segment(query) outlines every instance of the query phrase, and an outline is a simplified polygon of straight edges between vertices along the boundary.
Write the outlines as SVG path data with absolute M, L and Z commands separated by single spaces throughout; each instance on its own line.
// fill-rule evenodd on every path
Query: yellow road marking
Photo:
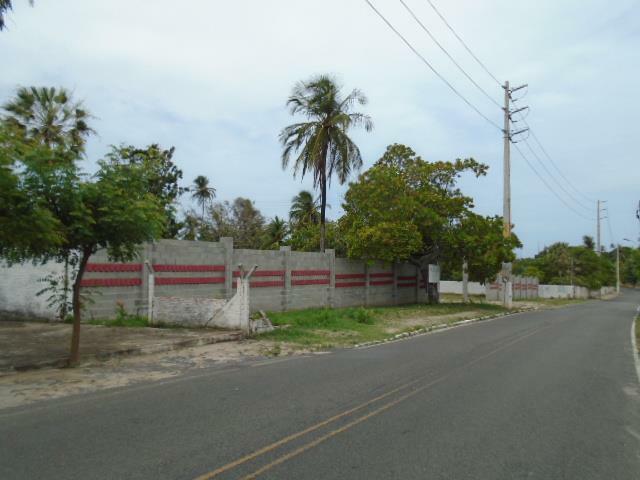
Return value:
M 455 369 L 433 381 L 414 390 L 388 403 L 369 413 L 350 422 L 345 425 L 322 436 L 280 457 L 243 478 L 243 480 L 253 479 L 270 469 L 312 448 L 332 437 L 347 430 L 360 423 L 387 410 L 392 407 L 426 389 L 446 379 L 459 370 L 469 367 L 524 339 L 550 327 L 546 326 L 521 336 L 496 348 L 488 353 L 473 360 Z M 424 375 L 413 381 L 409 382 L 348 410 L 336 415 L 296 433 L 292 434 L 208 473 L 199 476 L 194 480 L 209 480 L 220 474 L 245 463 L 296 439 L 346 416 L 417 383 L 427 377 Z

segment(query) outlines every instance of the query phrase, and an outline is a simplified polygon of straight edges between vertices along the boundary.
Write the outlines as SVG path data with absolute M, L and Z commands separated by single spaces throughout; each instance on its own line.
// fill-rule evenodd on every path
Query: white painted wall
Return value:
M 4 264 L 0 264 L 0 312 L 10 312 L 14 314 L 51 319 L 55 319 L 55 311 L 47 306 L 47 294 L 36 296 L 37 292 L 45 288 L 47 284 L 39 281 L 50 273 L 61 274 L 63 270 L 63 265 L 54 262 L 50 262 L 44 265 L 21 264 L 8 267 Z
M 458 294 L 462 295 L 462 281 L 445 281 L 441 280 L 440 283 L 439 290 L 442 295 L 447 293 L 454 294 Z M 485 295 L 485 285 L 478 282 L 468 282 L 468 293 L 471 295 Z
M 588 289 L 584 287 L 567 285 L 541 285 L 538 286 L 538 295 L 540 298 L 557 299 L 579 298 L 584 299 L 589 298 L 590 294 Z

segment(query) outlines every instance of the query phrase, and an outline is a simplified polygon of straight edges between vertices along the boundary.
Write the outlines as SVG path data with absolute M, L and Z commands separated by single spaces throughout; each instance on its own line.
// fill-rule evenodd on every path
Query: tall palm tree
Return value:
M 87 124 L 92 115 L 83 107 L 82 102 L 73 101 L 71 93 L 64 88 L 46 87 L 19 87 L 14 99 L 3 105 L 5 113 L 4 118 L 7 124 L 16 127 L 26 139 L 37 141 L 51 148 L 57 147 L 67 149 L 76 154 L 83 154 L 87 136 L 96 132 Z
M 301 114 L 308 120 L 290 125 L 282 130 L 279 137 L 283 146 L 282 161 L 282 168 L 286 169 L 294 154 L 293 164 L 294 176 L 300 171 L 303 178 L 308 171 L 313 171 L 314 187 L 320 189 L 321 206 L 320 211 L 320 251 L 324 251 L 325 241 L 325 219 L 327 195 L 327 187 L 335 173 L 341 185 L 345 182 L 352 170 L 361 168 L 362 160 L 359 149 L 347 134 L 351 127 L 363 126 L 367 132 L 374 127 L 369 116 L 351 111 L 355 104 L 365 105 L 367 100 L 363 93 L 354 88 L 345 98 L 341 94 L 341 89 L 334 79 L 325 75 L 320 75 L 309 80 L 296 83 L 287 102 L 291 115 Z
M 10 11 L 13 7 L 12 4 L 12 0 L 0 0 L 0 31 L 6 28 L 6 24 L 5 20 L 6 12 Z M 29 4 L 33 7 L 33 0 L 29 0 Z
M 312 192 L 303 189 L 299 194 L 293 197 L 291 208 L 289 214 L 291 224 L 318 224 L 320 219 L 320 214 L 318 202 L 319 199 L 314 199 Z
M 215 188 L 209 186 L 209 180 L 206 176 L 200 175 L 194 179 L 192 190 L 192 198 L 201 206 L 202 210 L 202 215 L 201 220 L 204 224 L 204 217 L 205 209 L 206 205 L 210 203 L 216 195 L 216 191 Z

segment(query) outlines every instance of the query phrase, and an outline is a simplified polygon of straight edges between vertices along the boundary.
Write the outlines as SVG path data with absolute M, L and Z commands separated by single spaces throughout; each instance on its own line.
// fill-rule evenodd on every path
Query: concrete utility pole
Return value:
M 503 154 L 503 236 L 508 239 L 511 234 L 511 200 L 510 177 L 510 143 L 511 139 L 510 126 L 510 96 L 509 81 L 506 81 L 504 87 L 504 103 Z
M 600 255 L 601 251 L 601 247 L 600 243 L 601 241 L 600 230 L 600 222 L 601 218 L 600 214 L 601 208 L 601 201 L 597 199 L 597 222 L 596 243 L 596 251 L 597 255 Z
M 617 244 L 616 253 L 616 293 L 620 293 L 620 244 Z

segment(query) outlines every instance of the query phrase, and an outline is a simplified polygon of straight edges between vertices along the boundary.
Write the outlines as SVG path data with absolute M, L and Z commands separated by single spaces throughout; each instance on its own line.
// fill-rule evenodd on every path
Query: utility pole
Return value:
M 512 111 L 509 104 L 513 100 L 511 96 L 514 92 L 527 87 L 527 84 L 514 88 L 510 88 L 509 81 L 506 81 L 503 87 L 504 91 L 504 117 L 503 140 L 503 237 L 508 239 L 511 235 L 511 227 L 512 223 L 511 208 L 510 166 L 510 145 L 513 140 L 513 137 L 528 130 L 527 128 L 512 132 L 511 129 L 512 115 L 525 110 L 529 107 L 522 107 Z
M 504 127 L 503 131 L 504 135 L 503 140 L 503 236 L 508 239 L 511 234 L 511 200 L 510 177 L 510 143 L 511 139 L 510 124 L 510 104 L 511 94 L 509 86 L 509 81 L 506 81 L 504 85 Z
M 600 222 L 601 218 L 600 214 L 601 206 L 600 208 L 601 201 L 597 199 L 597 222 L 596 243 L 596 251 L 597 255 L 600 255 L 601 250 L 600 241 L 601 243 L 600 228 Z
M 616 250 L 616 293 L 620 294 L 620 245 L 618 242 Z

